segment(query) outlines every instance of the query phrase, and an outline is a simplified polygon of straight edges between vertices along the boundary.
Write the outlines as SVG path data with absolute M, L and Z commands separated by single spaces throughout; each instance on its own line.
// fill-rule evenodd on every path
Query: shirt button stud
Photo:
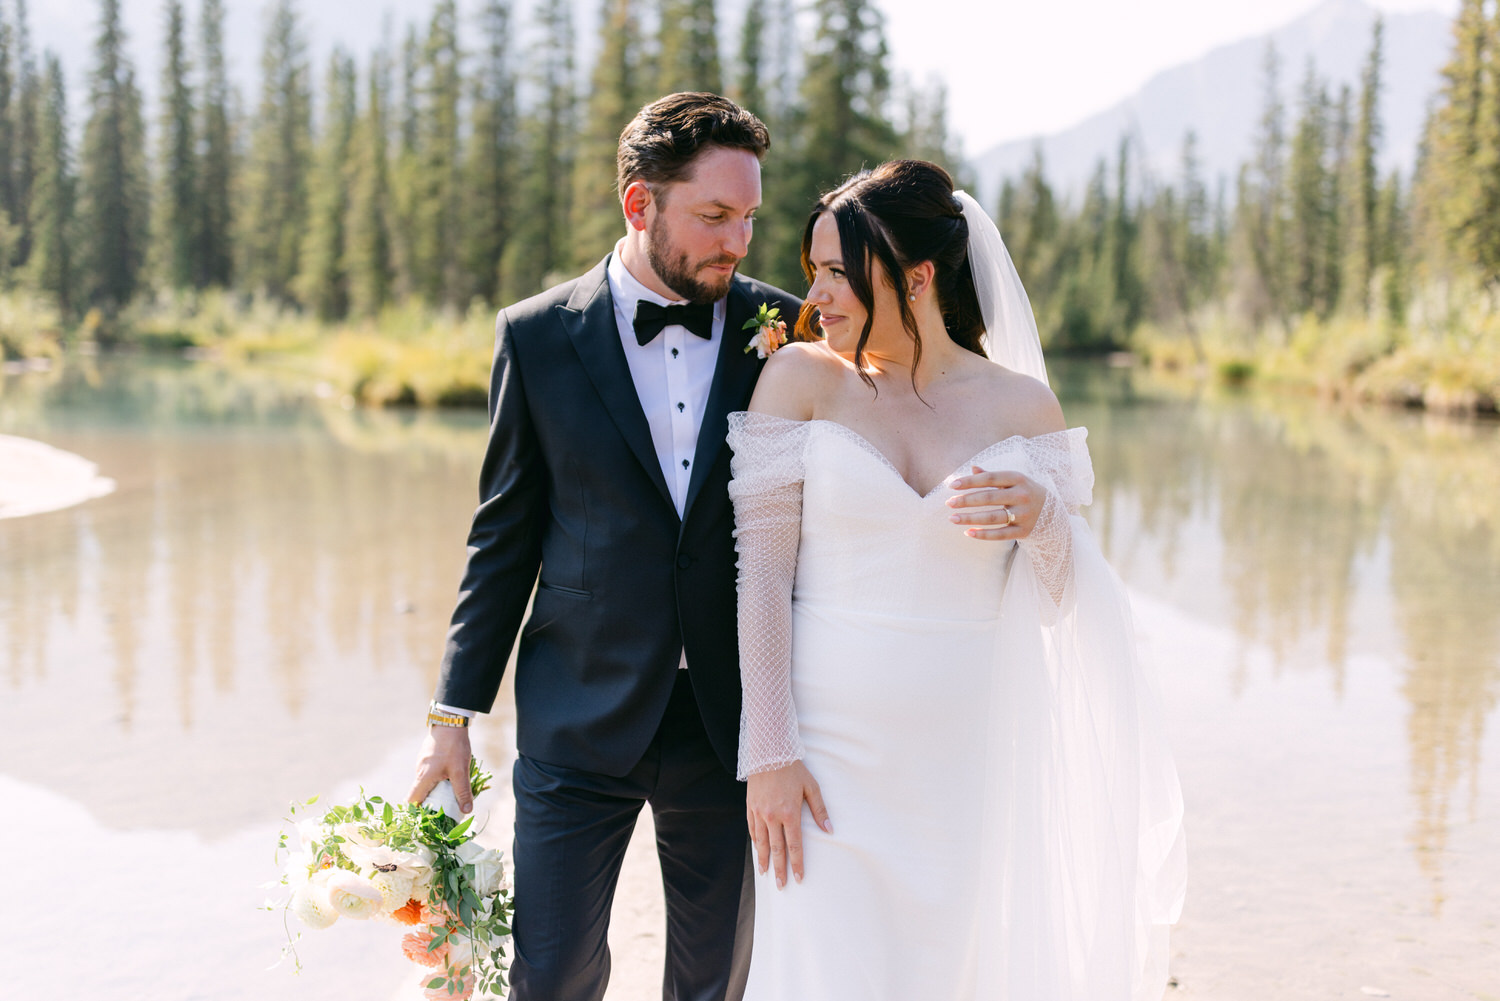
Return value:
M 685 403 L 679 401 L 676 405 L 679 412 L 685 411 Z
M 682 460 L 682 465 L 684 469 L 689 468 L 689 460 Z
M 673 358 L 677 357 L 679 353 L 679 349 L 675 348 L 671 348 L 671 354 Z

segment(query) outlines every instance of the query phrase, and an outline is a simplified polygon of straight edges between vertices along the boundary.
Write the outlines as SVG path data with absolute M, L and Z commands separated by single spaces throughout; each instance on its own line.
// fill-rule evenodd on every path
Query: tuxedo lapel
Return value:
M 622 348 L 606 271 L 607 259 L 580 279 L 567 305 L 555 307 L 584 368 L 619 431 L 669 506 L 674 506 L 664 478 L 646 419 Z
M 684 522 L 688 517 L 710 471 L 726 443 L 728 413 L 746 407 L 763 362 L 754 351 L 744 352 L 752 333 L 741 329 L 743 324 L 755 315 L 758 305 L 752 302 L 748 285 L 736 277 L 727 296 L 726 317 L 713 379 L 697 441 L 693 471 L 684 508 Z

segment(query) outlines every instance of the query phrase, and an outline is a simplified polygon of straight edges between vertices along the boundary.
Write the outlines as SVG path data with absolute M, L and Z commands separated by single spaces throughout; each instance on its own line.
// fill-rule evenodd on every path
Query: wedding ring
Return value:
M 1016 518 L 1013 511 L 1007 506 L 1002 505 L 1002 509 L 1006 512 L 1007 520 L 1003 527 L 1008 527 L 1016 522 Z

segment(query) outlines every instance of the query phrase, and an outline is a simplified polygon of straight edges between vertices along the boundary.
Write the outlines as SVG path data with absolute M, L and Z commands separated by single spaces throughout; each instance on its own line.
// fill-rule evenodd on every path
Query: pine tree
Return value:
M 1342 84 L 1338 101 L 1332 108 L 1331 132 L 1329 138 L 1331 158 L 1327 173 L 1326 217 L 1324 231 L 1324 247 L 1321 254 L 1324 276 L 1321 296 L 1325 315 L 1333 310 L 1343 298 L 1343 269 L 1340 264 L 1344 257 L 1348 227 L 1347 196 L 1354 131 L 1353 116 L 1353 97 L 1349 84 Z
M 946 86 L 940 78 L 934 78 L 926 88 L 907 87 L 905 97 L 905 127 L 899 143 L 902 155 L 934 162 L 946 169 L 954 179 L 957 188 L 966 188 L 971 186 L 959 139 L 950 133 L 948 118 L 948 95 Z
M 166 0 L 166 47 L 162 78 L 162 100 L 157 157 L 160 185 L 155 202 L 156 270 L 162 283 L 172 290 L 197 286 L 199 235 L 202 223 L 193 101 L 188 78 L 190 71 L 186 49 L 184 14 L 181 0 Z
M 200 138 L 198 260 L 197 285 L 227 287 L 233 279 L 232 216 L 233 150 L 229 113 L 230 91 L 225 63 L 223 29 L 225 14 L 223 0 L 203 0 L 200 29 L 200 64 L 202 85 L 199 133 Z
M 417 207 L 422 183 L 420 149 L 421 108 L 420 81 L 422 48 L 414 27 L 409 26 L 402 47 L 400 68 L 401 96 L 397 133 L 398 137 L 391 181 L 392 195 L 391 230 L 395 296 L 404 299 L 416 295 L 418 287 L 417 236 Z
M 1398 325 L 1404 324 L 1410 278 L 1408 269 L 1410 234 L 1410 215 L 1399 172 L 1392 172 L 1381 189 L 1376 215 L 1376 270 L 1377 280 L 1384 292 L 1382 304 L 1389 320 Z
M 14 247 L 19 231 L 19 213 L 14 186 L 15 141 L 13 111 L 14 75 L 12 65 L 12 29 L 4 18 L 4 10 L 0 7 L 0 289 L 6 284 L 13 261 Z
M 601 16 L 600 52 L 594 68 L 583 128 L 579 141 L 574 178 L 572 238 L 573 267 L 579 271 L 591 266 L 610 250 L 623 231 L 622 211 L 616 184 L 616 156 L 620 132 L 642 106 L 640 35 L 635 0 L 604 0 Z
M 1151 290 L 1159 321 L 1167 324 L 1181 323 L 1199 364 L 1205 359 L 1196 313 L 1206 296 L 1211 279 L 1208 273 L 1210 263 L 1208 204 L 1197 153 L 1197 136 L 1190 128 L 1185 134 L 1180 157 L 1180 199 L 1169 186 L 1151 197 L 1141 211 L 1145 286 Z
M 1044 307 L 1038 318 L 1039 331 L 1047 344 L 1065 350 L 1086 349 L 1095 344 L 1112 339 L 1111 331 L 1118 325 L 1120 300 L 1115 251 L 1118 243 L 1117 212 L 1109 188 L 1109 164 L 1100 156 L 1087 186 L 1080 214 L 1062 223 L 1047 251 L 1048 263 L 1038 276 L 1037 292 L 1044 300 Z
M 1185 135 L 1181 156 L 1182 214 L 1180 257 L 1184 263 L 1188 286 L 1186 308 L 1194 309 L 1211 295 L 1214 278 L 1214 266 L 1212 242 L 1212 222 L 1207 190 L 1202 178 L 1202 169 L 1198 155 L 1197 136 L 1191 128 Z
M 891 86 L 883 17 L 871 0 L 816 0 L 812 7 L 817 27 L 803 58 L 805 69 L 801 83 L 801 114 L 782 129 L 794 135 L 788 151 L 780 156 L 775 169 L 784 175 L 775 188 L 775 202 L 768 198 L 763 214 L 802 221 L 822 194 L 858 170 L 875 166 L 898 152 L 899 143 L 887 110 Z M 772 246 L 762 246 L 773 282 L 797 288 L 801 283 L 799 268 L 802 226 L 798 224 L 778 231 Z
M 527 296 L 561 279 L 571 262 L 567 229 L 574 157 L 575 97 L 573 86 L 573 39 L 570 6 L 567 0 L 541 0 L 534 18 L 542 40 L 531 49 L 530 81 L 537 97 L 523 124 L 523 173 L 518 190 L 518 208 L 514 236 L 508 243 L 502 263 L 502 282 L 509 297 Z
M 1476 158 L 1480 155 L 1480 121 L 1484 99 L 1488 33 L 1485 0 L 1464 0 L 1453 25 L 1454 45 L 1452 55 L 1442 71 L 1444 83 L 1436 113 L 1430 119 L 1426 142 L 1428 149 L 1422 180 L 1424 190 L 1422 196 L 1442 235 L 1447 257 L 1458 262 L 1476 263 L 1483 223 Z
M 389 207 L 390 193 L 387 110 L 389 98 L 389 58 L 381 49 L 370 60 L 366 101 L 354 138 L 344 269 L 348 276 L 350 310 L 356 315 L 366 317 L 377 315 L 390 299 L 393 282 Z
M 1490 281 L 1500 277 L 1500 76 L 1500 9 L 1492 13 L 1486 26 L 1483 61 L 1483 87 L 1476 124 L 1475 151 L 1472 162 L 1474 176 L 1474 218 L 1470 240 L 1472 264 L 1476 265 L 1483 280 Z
M 292 300 L 292 285 L 299 270 L 299 251 L 307 214 L 307 189 L 311 142 L 311 99 L 306 46 L 294 0 L 279 0 L 272 12 L 262 54 L 262 93 L 254 123 L 245 184 L 246 200 L 242 213 L 242 244 L 245 252 L 244 281 L 249 288 L 286 302 Z
M 1326 301 L 1328 260 L 1327 228 L 1329 224 L 1331 183 L 1328 161 L 1329 139 L 1329 104 L 1326 86 L 1320 79 L 1310 57 L 1302 89 L 1302 110 L 1291 146 L 1288 178 L 1289 192 L 1289 250 L 1291 254 L 1289 270 L 1288 299 L 1290 308 L 1296 313 L 1313 312 L 1326 317 L 1331 304 Z
M 803 74 L 801 62 L 802 47 L 795 0 L 763 0 L 769 15 L 771 30 L 767 33 L 766 46 L 770 52 L 770 73 L 766 91 L 766 115 L 761 116 L 767 123 L 782 122 L 796 103 L 801 78 Z
M 1348 162 L 1348 180 L 1345 186 L 1346 206 L 1342 221 L 1345 252 L 1341 285 L 1349 310 L 1361 316 L 1370 310 L 1370 285 L 1376 264 L 1377 217 L 1380 181 L 1378 174 L 1377 158 L 1382 131 L 1379 115 L 1379 97 L 1383 59 L 1383 21 L 1377 17 L 1374 24 L 1372 43 L 1361 77 L 1359 107 Z
M 1046 177 L 1043 153 L 1039 144 L 1015 192 L 1013 207 L 1008 213 L 1002 205 L 1002 217 L 1013 216 L 1014 222 L 1008 225 L 1009 233 L 1004 236 L 1020 277 L 1033 298 L 1044 290 L 1048 260 L 1059 232 L 1060 220 L 1056 198 Z
M 1238 297 L 1253 329 L 1261 330 L 1269 320 L 1284 321 L 1286 313 L 1284 282 L 1287 254 L 1284 172 L 1285 144 L 1284 113 L 1279 84 L 1279 60 L 1273 45 L 1268 44 L 1263 64 L 1264 105 L 1258 126 L 1254 157 L 1241 171 L 1236 227 L 1239 246 L 1239 264 L 1237 268 Z
M 737 75 L 733 95 L 737 103 L 764 119 L 769 112 L 764 83 L 767 26 L 765 5 L 761 3 L 750 3 L 746 9 L 741 28 Z
M 463 251 L 464 270 L 470 284 L 465 298 L 478 297 L 493 306 L 502 304 L 504 290 L 500 284 L 500 266 L 514 222 L 515 205 L 512 193 L 516 178 L 517 145 L 515 80 L 509 43 L 512 13 L 509 0 L 487 0 L 481 14 L 483 44 L 473 82 L 471 127 L 464 172 Z
M 457 12 L 454 0 L 436 0 L 422 57 L 422 110 L 418 140 L 421 165 L 414 205 L 414 274 L 416 291 L 428 304 L 456 306 L 459 286 L 460 172 L 462 165 L 459 130 L 459 107 L 461 95 L 461 58 L 457 41 Z
M 119 0 L 101 0 L 101 30 L 95 44 L 96 64 L 90 78 L 89 114 L 84 133 L 81 161 L 79 215 L 83 232 L 87 233 L 82 264 L 90 301 L 111 312 L 127 305 L 139 289 L 145 261 L 149 214 L 149 201 L 141 101 L 124 48 L 125 38 L 120 21 Z
M 741 102 L 766 124 L 772 144 L 762 164 L 762 207 L 755 219 L 753 238 L 740 270 L 791 289 L 806 288 L 799 257 L 800 240 L 812 203 L 802 201 L 809 186 L 801 177 L 806 158 L 802 109 L 797 106 L 800 43 L 792 0 L 767 0 L 747 6 L 741 44 Z M 743 53 L 756 48 L 762 61 L 754 87 L 762 96 L 757 100 L 752 96 Z
M 345 269 L 346 238 L 345 229 L 349 198 L 349 159 L 356 115 L 355 70 L 352 58 L 336 48 L 331 55 L 326 75 L 323 126 L 308 193 L 308 211 L 294 289 L 300 302 L 320 319 L 328 321 L 344 318 L 349 306 L 348 278 Z
M 870 0 L 815 0 L 814 9 L 818 24 L 807 56 L 802 91 L 807 112 L 807 146 L 818 165 L 813 172 L 816 183 L 807 204 L 814 204 L 817 192 L 863 167 L 872 167 L 892 155 L 897 149 L 897 139 L 885 109 L 891 88 L 882 15 Z
M 1143 311 L 1144 294 L 1136 264 L 1139 224 L 1135 214 L 1134 199 L 1129 189 L 1131 171 L 1129 138 L 1121 137 L 1116 164 L 1116 188 L 1113 204 L 1114 211 L 1110 229 L 1109 261 L 1114 294 L 1119 307 L 1119 314 L 1111 317 L 1111 323 L 1101 331 L 1101 336 L 1093 346 L 1103 346 L 1107 338 L 1109 347 L 1123 347 L 1126 337 L 1139 321 Z
M 717 36 L 717 18 L 714 0 L 661 0 L 659 17 L 657 92 L 662 95 L 683 91 L 705 91 L 719 93 L 723 90 Z
M 1002 179 L 1000 192 L 997 199 L 994 218 L 1004 240 L 1009 244 L 1019 231 L 1019 219 L 1017 211 L 1017 187 L 1008 175 Z
M 31 213 L 30 207 L 36 175 L 35 152 L 37 148 L 40 111 L 40 82 L 30 45 L 30 35 L 26 0 L 15 0 L 15 54 L 14 137 L 17 151 L 12 166 L 12 181 L 19 218 L 20 229 L 16 260 L 23 263 L 30 254 L 32 238 Z
M 32 282 L 39 291 L 51 297 L 64 317 L 71 315 L 76 305 L 77 277 L 73 255 L 75 182 L 69 136 L 64 74 L 58 58 L 49 52 L 45 56 L 40 98 L 41 109 L 36 160 L 37 174 L 33 195 L 31 214 L 34 238 L 29 267 Z

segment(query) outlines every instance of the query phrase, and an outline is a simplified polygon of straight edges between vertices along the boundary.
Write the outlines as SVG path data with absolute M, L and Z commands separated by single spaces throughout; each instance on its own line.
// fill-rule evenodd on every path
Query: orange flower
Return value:
M 443 966 L 449 950 L 447 943 L 429 951 L 428 947 L 433 937 L 428 931 L 417 931 L 408 934 L 402 938 L 402 952 L 409 961 L 425 966 L 436 968 Z
M 421 921 L 424 907 L 423 902 L 413 898 L 408 900 L 406 904 L 392 912 L 391 917 L 402 924 L 415 925 Z

